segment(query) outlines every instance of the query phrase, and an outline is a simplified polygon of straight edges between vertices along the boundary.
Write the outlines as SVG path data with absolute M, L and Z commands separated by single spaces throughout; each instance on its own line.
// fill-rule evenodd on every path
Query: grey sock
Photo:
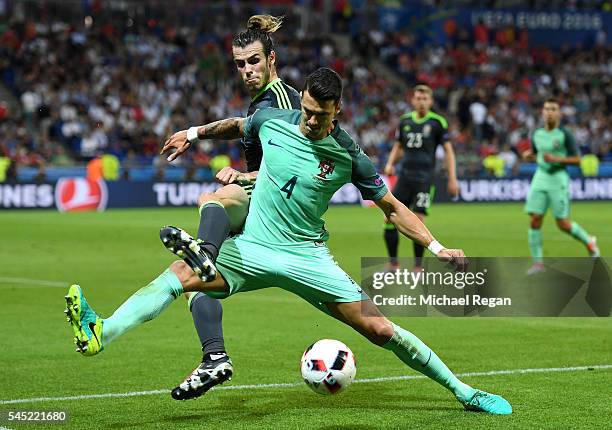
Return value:
M 203 206 L 200 213 L 200 221 L 197 238 L 203 241 L 203 247 L 207 252 L 214 263 L 218 256 L 222 243 L 228 236 L 230 229 L 230 220 L 224 207 L 216 202 L 210 202 Z
M 225 352 L 225 348 L 222 327 L 222 307 L 220 300 L 212 298 L 200 292 L 198 292 L 191 301 L 191 311 L 194 324 L 202 345 L 202 349 L 205 354 Z

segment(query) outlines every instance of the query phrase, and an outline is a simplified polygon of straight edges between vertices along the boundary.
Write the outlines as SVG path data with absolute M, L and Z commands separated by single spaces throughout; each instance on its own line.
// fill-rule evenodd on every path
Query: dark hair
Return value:
M 270 35 L 281 27 L 283 19 L 283 17 L 276 17 L 269 15 L 254 15 L 247 21 L 247 29 L 235 35 L 233 39 L 232 45 L 243 48 L 257 41 L 261 41 L 263 48 L 264 54 L 267 58 L 274 49 L 274 42 Z
M 433 96 L 433 92 L 431 88 L 427 85 L 423 84 L 418 84 L 420 85 L 416 85 L 413 89 L 413 92 L 419 92 L 424 93 L 430 96 Z
M 547 103 L 553 103 L 559 105 L 557 106 L 561 106 L 561 104 L 558 99 L 553 97 L 550 97 L 546 99 L 545 100 L 543 104 L 543 105 Z
M 343 87 L 342 80 L 339 74 L 330 68 L 322 67 L 309 75 L 306 79 L 304 90 L 308 92 L 315 99 L 324 101 L 333 100 L 337 102 L 341 100 Z

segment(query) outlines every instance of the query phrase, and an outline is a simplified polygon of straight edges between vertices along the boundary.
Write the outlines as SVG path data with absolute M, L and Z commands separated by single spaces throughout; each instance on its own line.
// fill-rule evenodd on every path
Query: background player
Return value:
M 561 125 L 561 114 L 559 102 L 553 99 L 549 99 L 543 104 L 542 114 L 544 122 L 544 127 L 535 130 L 532 137 L 532 150 L 526 151 L 523 155 L 524 159 L 537 162 L 537 168 L 532 180 L 524 211 L 530 215 L 530 227 L 528 231 L 528 240 L 533 262 L 527 273 L 532 274 L 544 271 L 542 237 L 541 228 L 546 211 L 550 206 L 559 229 L 567 233 L 585 245 L 590 256 L 598 257 L 600 253 L 594 236 L 590 236 L 580 225 L 570 219 L 570 193 L 569 186 L 570 178 L 566 169 L 566 165 L 578 165 L 580 161 L 573 134 Z
M 431 110 L 433 103 L 433 93 L 431 88 L 425 85 L 418 85 L 414 88 L 411 102 L 413 111 L 401 116 L 397 136 L 397 140 L 392 149 L 384 171 L 385 175 L 396 175 L 395 165 L 403 157 L 397 182 L 393 190 L 394 195 L 423 221 L 434 195 L 434 188 L 433 183 L 435 167 L 435 156 L 438 145 L 443 145 L 448 176 L 448 193 L 454 196 L 458 195 L 459 189 L 456 174 L 455 156 L 453 148 L 448 136 L 448 124 L 445 118 Z M 385 223 L 384 237 L 390 261 L 390 269 L 398 268 L 397 260 L 399 237 L 397 230 L 392 223 Z M 415 258 L 415 270 L 422 270 L 422 259 L 425 247 L 415 241 L 413 245 Z
M 233 59 L 239 73 L 251 96 L 251 101 L 248 111 L 249 116 L 259 109 L 269 107 L 292 109 L 300 109 L 300 97 L 295 89 L 287 85 L 278 77 L 276 69 L 276 56 L 273 39 L 269 35 L 280 28 L 283 19 L 267 15 L 255 15 L 248 20 L 247 29 L 237 34 L 233 39 L 232 48 Z M 216 261 L 219 250 L 217 243 L 221 243 L 227 236 L 230 231 L 237 232 L 242 228 L 248 209 L 250 194 L 257 176 L 262 157 L 261 142 L 256 137 L 242 139 L 247 169 L 246 174 L 227 166 L 216 174 L 217 180 L 226 185 L 213 193 L 204 193 L 199 196 L 200 220 L 198 235 L 201 245 L 212 261 Z M 203 357 L 200 365 L 180 384 L 172 390 L 173 399 L 182 400 L 198 397 L 213 386 L 223 382 L 232 376 L 233 370 L 232 364 L 226 352 L 222 329 L 222 307 L 220 301 L 201 293 L 185 293 L 197 332 L 202 344 Z
M 408 366 L 422 373 L 447 388 L 467 409 L 495 414 L 511 414 L 512 408 L 505 399 L 473 388 L 459 380 L 433 351 L 412 333 L 390 322 L 359 287 L 335 262 L 324 243 L 328 237 L 322 218 L 334 193 L 347 182 L 355 184 L 365 199 L 373 200 L 402 233 L 425 246 L 441 259 L 449 262 L 461 270 L 465 268 L 465 256 L 461 250 L 445 248 L 437 242 L 421 221 L 389 192 L 369 159 L 346 132 L 333 120 L 341 108 L 342 80 L 332 69 L 321 68 L 309 76 L 302 94 L 302 111 L 263 108 L 248 118 L 232 118 L 197 127 L 199 138 L 233 138 L 258 135 L 265 146 L 260 178 L 254 193 L 243 234 L 225 241 L 217 263 L 221 272 L 205 284 L 184 261 L 174 262 L 162 275 L 128 299 L 109 319 L 101 320 L 88 305 L 79 286 L 72 285 L 67 296 L 68 312 L 78 344 L 92 355 L 100 351 L 104 343 L 116 338 L 129 329 L 158 315 L 168 304 L 185 291 L 202 291 L 223 298 L 237 292 L 279 286 L 302 297 L 316 307 L 351 326 L 373 343 L 391 351 Z M 178 228 L 163 228 L 160 235 L 166 246 L 173 251 L 190 249 L 195 240 Z M 173 135 L 165 144 L 163 151 L 188 146 L 186 130 Z

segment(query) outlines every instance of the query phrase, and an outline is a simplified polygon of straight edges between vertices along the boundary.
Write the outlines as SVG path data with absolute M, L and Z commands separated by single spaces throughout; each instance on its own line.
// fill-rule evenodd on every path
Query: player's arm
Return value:
M 456 159 L 453 147 L 450 141 L 446 141 L 443 146 L 445 153 L 445 160 L 448 177 L 448 184 L 447 186 L 449 194 L 456 197 L 459 193 L 459 187 L 457 179 L 456 170 Z
M 534 151 L 530 149 L 526 149 L 528 150 L 522 152 L 521 155 L 522 160 L 526 162 L 535 162 L 536 160 L 536 153 L 532 152 Z
M 544 160 L 549 163 L 553 163 L 565 165 L 580 165 L 580 157 L 576 155 L 577 156 L 568 156 L 564 157 L 558 156 L 548 153 L 544 153 Z
M 387 192 L 381 199 L 375 201 L 376 205 L 382 210 L 389 221 L 405 236 L 427 248 L 441 260 L 449 262 L 459 270 L 464 270 L 467 265 L 467 260 L 462 249 L 447 249 L 438 242 L 424 224 L 420 221 L 418 217 L 403 204 L 395 198 L 391 192 Z
M 404 154 L 404 150 L 401 143 L 398 139 L 392 148 L 387 162 L 384 169 L 384 173 L 387 175 L 395 175 L 395 165 Z
M 204 139 L 210 139 L 231 140 L 243 137 L 246 118 L 235 117 L 221 120 L 200 126 L 191 128 L 174 133 L 165 143 L 160 153 L 162 155 L 174 149 L 175 151 L 168 156 L 168 161 L 173 161 L 184 153 L 192 144 Z
M 537 150 L 534 140 L 536 136 L 532 136 L 531 141 L 531 148 L 526 150 L 521 153 L 521 157 L 523 161 L 528 162 L 536 162 Z
M 459 270 L 465 269 L 467 261 L 462 250 L 445 248 L 437 242 L 427 228 L 412 211 L 396 199 L 383 182 L 371 161 L 348 135 L 341 139 L 351 155 L 353 166 L 351 181 L 359 190 L 364 200 L 372 200 L 384 213 L 388 221 L 394 224 L 399 231 L 404 235 L 427 248 L 440 259 L 449 262 Z

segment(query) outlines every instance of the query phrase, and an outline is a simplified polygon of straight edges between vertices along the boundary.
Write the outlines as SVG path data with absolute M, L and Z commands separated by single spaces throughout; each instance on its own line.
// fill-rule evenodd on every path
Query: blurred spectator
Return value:
M 469 110 L 471 115 L 471 120 L 473 125 L 474 135 L 475 140 L 479 142 L 483 139 L 484 127 L 485 120 L 487 117 L 487 108 L 482 102 L 479 98 L 470 104 Z
M 7 171 L 8 171 L 11 164 L 11 162 L 10 158 L 6 157 L 7 156 L 0 155 L 0 183 L 5 182 L 7 178 Z
M 473 30 L 474 34 L 474 40 L 477 44 L 484 45 L 488 45 L 489 39 L 489 30 L 484 23 L 483 19 L 481 17 L 478 21 L 477 25 L 475 25 Z
M 599 172 L 599 160 L 594 154 L 588 154 L 583 156 L 580 162 L 580 168 L 583 176 L 590 177 L 597 176 Z
M 104 180 L 109 181 L 115 181 L 119 179 L 120 163 L 118 159 L 115 155 L 109 154 L 105 154 L 101 156 L 102 168 Z
M 506 168 L 504 159 L 500 155 L 497 147 L 492 145 L 489 155 L 485 156 L 482 163 L 488 175 L 499 177 L 503 177 L 507 174 L 505 168 Z
M 226 167 L 230 167 L 231 165 L 231 160 L 227 155 L 223 154 L 221 154 L 214 156 L 210 161 L 210 166 L 212 170 L 213 174 L 215 174 L 221 170 Z
M 104 176 L 102 158 L 100 157 L 95 157 L 87 163 L 87 174 L 86 176 L 88 180 L 93 181 L 97 181 L 102 180 Z
M 499 158 L 501 158 L 504 162 L 504 168 L 506 172 L 515 175 L 518 173 L 519 161 L 517 154 L 511 149 L 509 144 L 504 144 L 499 154 Z

